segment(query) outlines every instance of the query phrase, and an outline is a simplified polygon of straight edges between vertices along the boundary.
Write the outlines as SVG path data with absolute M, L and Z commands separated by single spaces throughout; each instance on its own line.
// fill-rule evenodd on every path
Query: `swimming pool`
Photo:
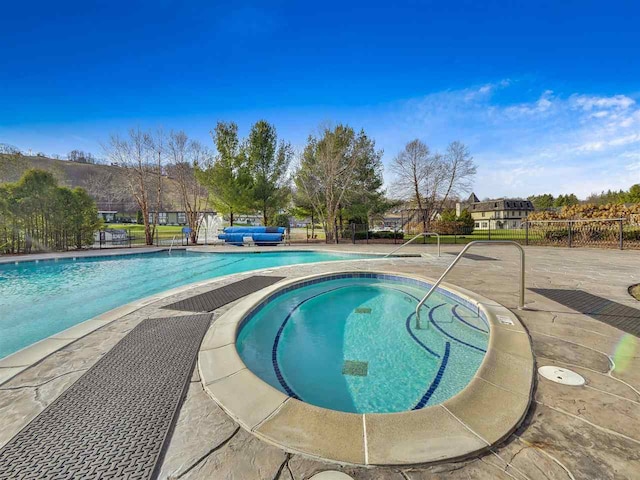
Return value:
M 166 252 L 39 261 L 30 261 L 0 265 L 0 359 L 38 341 L 121 305 L 179 286 L 220 276 L 258 269 L 296 264 L 338 260 L 349 260 L 361 258 L 375 258 L 370 255 L 351 255 L 334 253 L 302 251 L 216 254 L 174 250 L 171 254 Z
M 245 318 L 237 336 L 236 345 L 240 357 L 249 369 L 264 381 L 290 397 L 324 408 L 354 413 L 387 413 L 414 410 L 441 403 L 459 393 L 475 375 L 487 351 L 489 335 L 489 324 L 484 313 L 468 300 L 444 290 L 438 290 L 424 307 L 421 328 L 417 329 L 415 323 L 415 308 L 430 286 L 426 282 L 394 275 L 346 273 L 307 281 L 276 292 L 251 311 Z

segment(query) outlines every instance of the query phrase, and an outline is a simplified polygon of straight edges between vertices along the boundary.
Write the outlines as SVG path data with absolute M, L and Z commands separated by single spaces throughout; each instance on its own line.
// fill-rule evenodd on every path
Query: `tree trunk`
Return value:
M 315 239 L 315 220 L 314 215 L 312 210 L 311 217 L 311 221 L 312 225 L 311 232 L 312 239 Z

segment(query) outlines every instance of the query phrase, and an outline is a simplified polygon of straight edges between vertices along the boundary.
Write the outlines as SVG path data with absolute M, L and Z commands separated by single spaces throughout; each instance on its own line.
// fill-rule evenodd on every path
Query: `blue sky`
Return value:
M 301 149 L 307 136 L 323 124 L 345 122 L 368 131 L 384 151 L 387 164 L 406 142 L 418 137 L 440 151 L 453 139 L 468 143 L 479 167 L 475 190 L 479 197 L 574 192 L 581 196 L 606 188 L 625 188 L 640 181 L 640 39 L 637 23 L 640 7 L 632 2 L 572 1 L 392 2 L 178 2 L 162 0 L 151 2 L 11 2 L 3 7 L 3 27 L 0 31 L 0 141 L 26 149 L 64 155 L 75 147 L 99 154 L 110 133 L 121 133 L 131 127 L 181 129 L 205 142 L 216 120 L 235 120 L 245 133 L 252 122 L 262 117 L 276 124 L 280 135 Z

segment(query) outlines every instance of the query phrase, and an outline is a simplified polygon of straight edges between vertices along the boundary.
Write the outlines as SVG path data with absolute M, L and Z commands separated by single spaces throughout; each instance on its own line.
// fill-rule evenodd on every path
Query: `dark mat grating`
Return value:
M 80 478 L 84 479 L 111 478 L 146 479 L 153 475 L 165 442 L 170 434 L 187 389 L 201 341 L 210 323 L 212 314 L 143 320 L 77 381 L 15 436 L 0 452 L 0 479 L 54 479 Z
M 498 259 L 494 258 L 475 254 L 473 254 L 466 253 L 462 256 L 467 259 L 479 261 L 495 261 Z M 458 254 L 459 253 L 451 252 L 445 252 L 446 254 L 451 255 L 457 256 Z
M 161 308 L 175 310 L 197 312 L 210 312 L 219 308 L 225 305 L 280 281 L 287 277 L 267 276 L 253 276 L 201 294 L 190 297 L 163 307 Z
M 531 291 L 541 295 L 583 314 L 636 336 L 640 336 L 640 310 L 628 306 L 581 290 L 565 289 L 552 289 L 530 288 Z

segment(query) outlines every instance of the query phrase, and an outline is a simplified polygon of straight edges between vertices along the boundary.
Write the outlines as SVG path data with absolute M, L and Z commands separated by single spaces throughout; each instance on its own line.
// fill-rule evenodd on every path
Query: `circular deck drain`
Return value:
M 542 376 L 547 379 L 563 385 L 576 386 L 581 386 L 585 384 L 585 379 L 577 373 L 564 368 L 553 366 L 543 366 L 538 369 L 538 373 Z
M 342 472 L 336 471 L 323 471 L 309 478 L 309 480 L 352 480 L 354 478 Z

